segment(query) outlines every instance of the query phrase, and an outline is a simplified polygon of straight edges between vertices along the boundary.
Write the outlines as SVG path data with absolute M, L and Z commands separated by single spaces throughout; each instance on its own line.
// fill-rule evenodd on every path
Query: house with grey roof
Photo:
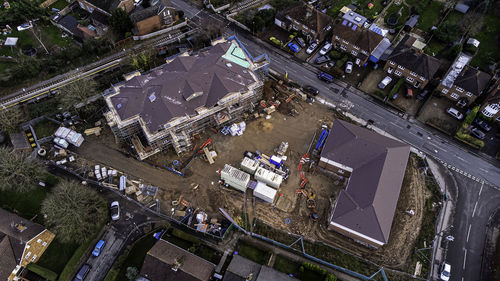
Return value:
M 321 153 L 319 166 L 326 170 L 348 178 L 346 189 L 342 190 L 332 208 L 328 223 L 328 229 L 338 232 L 363 244 L 373 247 L 378 248 L 388 243 L 393 220 L 405 172 L 410 150 L 409 146 L 396 140 L 384 136 L 341 120 L 336 120 L 331 129 Z
M 0 209 L 0 253 L 0 280 L 6 280 L 10 281 L 15 280 L 16 276 L 22 271 L 21 269 L 25 267 L 30 263 L 36 263 L 56 236 L 42 226 L 3 209 Z
M 491 78 L 490 75 L 468 65 L 472 57 L 464 53 L 460 53 L 457 57 L 436 89 L 441 95 L 446 97 L 451 100 L 457 102 L 457 106 L 464 107 L 469 105 L 476 100 L 477 97 L 480 96 L 487 87 Z
M 105 15 L 110 16 L 114 9 L 120 8 L 124 10 L 129 14 L 134 8 L 134 0 L 78 0 L 78 3 L 81 8 L 87 11 L 92 14 L 96 10 Z
M 235 254 L 232 258 L 231 262 L 228 267 L 224 276 L 223 281 L 297 281 L 299 280 L 286 274 L 269 267 L 256 263 L 250 260 L 239 255 Z
M 171 59 L 165 64 L 145 74 L 137 76 L 130 76 L 128 81 L 115 86 L 106 92 L 105 99 L 109 109 L 105 116 L 118 141 L 132 145 L 141 160 L 172 146 L 179 155 L 192 146 L 191 137 L 209 127 L 222 127 L 230 121 L 240 118 L 245 111 L 252 110 L 262 96 L 263 83 L 257 74 L 268 68 L 269 60 L 265 54 L 254 58 L 245 48 L 235 36 L 217 41 L 212 47 L 191 55 L 184 54 Z

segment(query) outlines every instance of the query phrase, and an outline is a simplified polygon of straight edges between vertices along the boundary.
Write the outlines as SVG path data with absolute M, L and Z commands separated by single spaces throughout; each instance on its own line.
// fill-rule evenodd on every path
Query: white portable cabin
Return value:
M 82 135 L 71 130 L 69 134 L 68 134 L 66 138 L 68 141 L 70 143 L 76 146 L 77 147 L 81 147 L 79 146 L 83 143 L 84 139 Z
M 261 167 L 259 167 L 256 171 L 255 176 L 254 174 L 256 180 L 263 182 L 272 187 L 278 189 L 281 184 L 283 180 L 282 176 Z
M 264 183 L 262 182 L 258 182 L 253 192 L 253 195 L 258 198 L 262 199 L 264 201 L 269 203 L 273 203 L 275 197 L 277 192 L 277 190 L 273 188 L 268 186 Z
M 227 164 L 226 164 L 221 172 L 221 179 L 223 180 L 229 185 L 234 188 L 243 192 L 245 192 L 247 188 L 247 186 L 250 180 L 250 176 L 249 174 L 231 166 Z
M 244 157 L 240 165 L 240 168 L 244 171 L 250 173 L 251 175 L 255 174 L 256 171 L 259 165 L 257 161 L 254 160 L 247 157 Z

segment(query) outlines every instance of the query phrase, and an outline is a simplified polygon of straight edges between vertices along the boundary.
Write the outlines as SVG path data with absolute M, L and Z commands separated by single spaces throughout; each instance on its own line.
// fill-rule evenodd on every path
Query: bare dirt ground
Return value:
M 307 208 L 306 198 L 302 195 L 296 195 L 296 189 L 299 188 L 300 176 L 297 167 L 301 157 L 307 150 L 315 132 L 320 129 L 322 122 L 329 124 L 335 119 L 334 113 L 323 105 L 294 102 L 299 115 L 295 117 L 275 112 L 269 120 L 262 118 L 247 121 L 246 130 L 242 136 L 226 136 L 209 130 L 194 141 L 199 147 L 208 137 L 212 138 L 218 155 L 213 166 L 197 156 L 188 167 L 184 178 L 158 166 L 169 165 L 173 160 L 186 161 L 192 153 L 179 157 L 170 150 L 166 154 L 160 153 L 150 159 L 157 167 L 150 163 L 142 162 L 126 156 L 114 142 L 114 138 L 108 128 L 100 137 L 89 136 L 77 152 L 86 159 L 112 167 L 160 188 L 158 196 L 163 211 L 168 213 L 172 206 L 171 202 L 180 196 L 209 215 L 216 215 L 220 207 L 224 208 L 237 218 L 248 212 L 251 222 L 254 216 L 278 229 L 302 235 L 309 239 L 320 240 L 344 249 L 382 265 L 402 269 L 407 262 L 417 235 L 422 217 L 422 211 L 426 196 L 415 160 L 410 159 L 393 225 L 389 244 L 377 251 L 371 250 L 339 234 L 326 230 L 326 222 L 331 206 L 341 188 L 345 188 L 345 180 L 314 168 L 309 170 L 309 163 L 305 164 L 303 169 L 310 182 L 307 189 L 316 192 L 316 207 L 319 217 L 317 223 L 310 220 L 311 210 Z M 270 156 L 274 150 L 283 141 L 288 141 L 289 147 L 285 163 L 291 171 L 290 178 L 280 187 L 278 200 L 273 205 L 256 200 L 254 209 L 251 197 L 233 189 L 221 188 L 218 183 L 219 176 L 216 172 L 226 164 L 238 167 L 245 151 L 259 151 Z M 411 208 L 417 214 L 411 218 L 403 212 Z M 288 217 L 289 223 L 284 222 Z

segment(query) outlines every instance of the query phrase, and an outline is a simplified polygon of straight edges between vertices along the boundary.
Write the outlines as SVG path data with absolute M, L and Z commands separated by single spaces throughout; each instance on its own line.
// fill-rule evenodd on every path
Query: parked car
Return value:
M 318 89 L 314 87 L 309 85 L 305 85 L 303 88 L 304 91 L 314 96 L 317 96 L 319 94 L 319 90 Z
M 114 222 L 120 218 L 120 209 L 119 202 L 117 201 L 113 201 L 111 204 L 110 209 L 111 217 Z
M 278 39 L 274 37 L 270 37 L 269 40 L 274 44 L 278 46 L 282 46 L 282 42 Z
M 492 127 L 487 123 L 483 120 L 475 119 L 474 123 L 483 130 L 487 132 L 489 132 L 490 131 Z
M 320 56 L 316 58 L 315 63 L 316 64 L 321 64 L 329 61 L 330 59 L 330 57 L 326 55 L 322 56 Z
M 457 103 L 456 105 L 461 108 L 463 108 L 468 104 L 468 100 L 465 98 L 461 98 Z
M 451 271 L 451 266 L 445 262 L 444 262 L 441 267 L 440 272 L 440 279 L 444 281 L 448 281 L 450 279 Z
M 391 83 L 392 79 L 390 76 L 386 76 L 378 85 L 379 88 L 382 89 L 383 89 Z
M 484 139 L 486 135 L 484 132 L 479 129 L 480 128 L 473 127 L 471 130 L 471 135 L 479 139 Z
M 326 73 L 322 72 L 319 72 L 321 73 L 317 73 L 319 74 L 317 75 L 319 79 L 324 81 L 328 83 L 334 82 L 333 81 L 333 77 L 330 75 Z
M 300 51 L 300 47 L 297 45 L 291 42 L 291 43 L 288 44 L 288 46 L 292 51 L 296 53 Z
M 464 115 L 457 110 L 458 109 L 452 108 L 451 107 L 447 109 L 446 112 L 455 118 L 459 120 L 463 119 Z
M 304 48 L 306 45 L 305 40 L 300 37 L 296 37 L 295 40 L 301 48 Z
M 345 72 L 349 74 L 350 73 L 352 72 L 353 68 L 353 63 L 350 61 L 349 60 L 346 64 Z
M 28 23 L 25 23 L 19 26 L 17 26 L 17 30 L 20 31 L 26 30 L 32 28 L 33 26 L 31 22 L 26 22 Z
M 326 42 L 322 49 L 321 49 L 319 53 L 321 54 L 319 55 L 324 55 L 328 53 L 332 47 L 332 44 L 330 42 Z
M 335 66 L 335 62 L 333 61 L 329 61 L 329 62 L 325 64 L 325 67 L 329 69 L 333 68 Z
M 313 43 L 307 48 L 306 52 L 307 54 L 311 54 L 318 46 L 319 45 L 315 42 Z
M 430 90 L 425 90 L 423 91 L 417 95 L 417 99 L 419 100 L 422 100 L 428 95 L 429 91 Z
M 96 257 L 100 255 L 106 244 L 106 241 L 102 240 L 100 240 L 96 245 L 92 253 L 92 255 Z
M 413 96 L 413 90 L 411 88 L 407 88 L 406 97 L 408 98 L 412 98 Z
M 80 269 L 73 280 L 74 281 L 83 281 L 87 275 L 91 268 L 92 267 L 88 264 L 84 264 Z

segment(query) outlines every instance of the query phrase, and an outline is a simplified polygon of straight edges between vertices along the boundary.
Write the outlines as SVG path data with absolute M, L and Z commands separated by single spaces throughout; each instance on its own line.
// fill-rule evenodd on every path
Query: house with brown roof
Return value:
M 134 77 L 106 91 L 105 98 L 109 110 L 105 115 L 108 123 L 118 141 L 133 145 L 141 160 L 172 146 L 179 155 L 192 146 L 191 137 L 209 127 L 220 127 L 232 120 L 240 118 L 245 111 L 252 110 L 262 96 L 263 83 L 256 73 L 267 68 L 269 61 L 265 55 L 253 58 L 235 36 L 220 40 L 212 47 L 193 55 L 180 55 L 148 73 Z
M 384 39 L 383 36 L 369 29 L 351 22 L 345 19 L 341 23 L 337 23 L 332 30 L 332 41 L 334 48 L 348 53 L 355 57 L 360 59 L 360 64 L 366 63 L 372 54 Z
M 324 40 L 333 22 L 333 19 L 329 16 L 319 11 L 310 5 L 308 5 L 302 1 L 297 1 L 294 5 L 282 11 L 278 11 L 275 18 L 275 24 L 280 27 L 290 32 L 295 31 L 301 32 L 307 36 L 309 41 L 318 39 L 320 41 Z
M 145 259 L 140 272 L 140 275 L 150 281 L 208 281 L 214 273 L 216 265 L 206 260 L 167 241 L 160 239 L 156 243 L 148 252 Z
M 388 58 L 384 68 L 386 72 L 396 77 L 404 77 L 407 83 L 417 88 L 423 89 L 431 79 L 432 79 L 439 68 L 440 64 L 439 60 L 431 56 L 425 54 L 422 49 L 422 43 L 414 37 L 406 35 L 398 44 Z
M 176 15 L 175 9 L 171 8 L 168 8 L 166 0 L 161 0 L 156 4 L 147 8 L 137 9 L 132 12 L 129 17 L 134 26 L 133 33 L 138 36 L 144 35 L 173 25 L 175 21 Z
M 373 247 L 378 248 L 388 243 L 393 220 L 405 172 L 410 150 L 409 146 L 403 143 L 341 120 L 336 120 L 333 124 L 322 151 L 319 166 L 326 170 L 348 178 L 347 187 L 341 191 L 331 211 L 328 229 L 338 232 L 363 244 Z
M 488 96 L 487 97 L 483 103 L 480 109 L 481 114 L 498 122 L 500 122 L 500 78 L 499 80 L 497 76 L 495 82 L 492 86 L 491 86 L 488 92 Z
M 56 236 L 54 234 L 40 225 L 22 218 L 15 214 L 0 208 L 0 253 L 0 280 L 12 281 L 22 269 L 30 263 L 36 263 Z
M 457 106 L 464 107 L 469 105 L 476 100 L 476 99 L 486 88 L 491 78 L 490 75 L 468 65 L 468 64 L 472 57 L 461 52 L 457 57 L 436 89 L 441 95 L 447 97 L 453 101 L 457 102 Z

